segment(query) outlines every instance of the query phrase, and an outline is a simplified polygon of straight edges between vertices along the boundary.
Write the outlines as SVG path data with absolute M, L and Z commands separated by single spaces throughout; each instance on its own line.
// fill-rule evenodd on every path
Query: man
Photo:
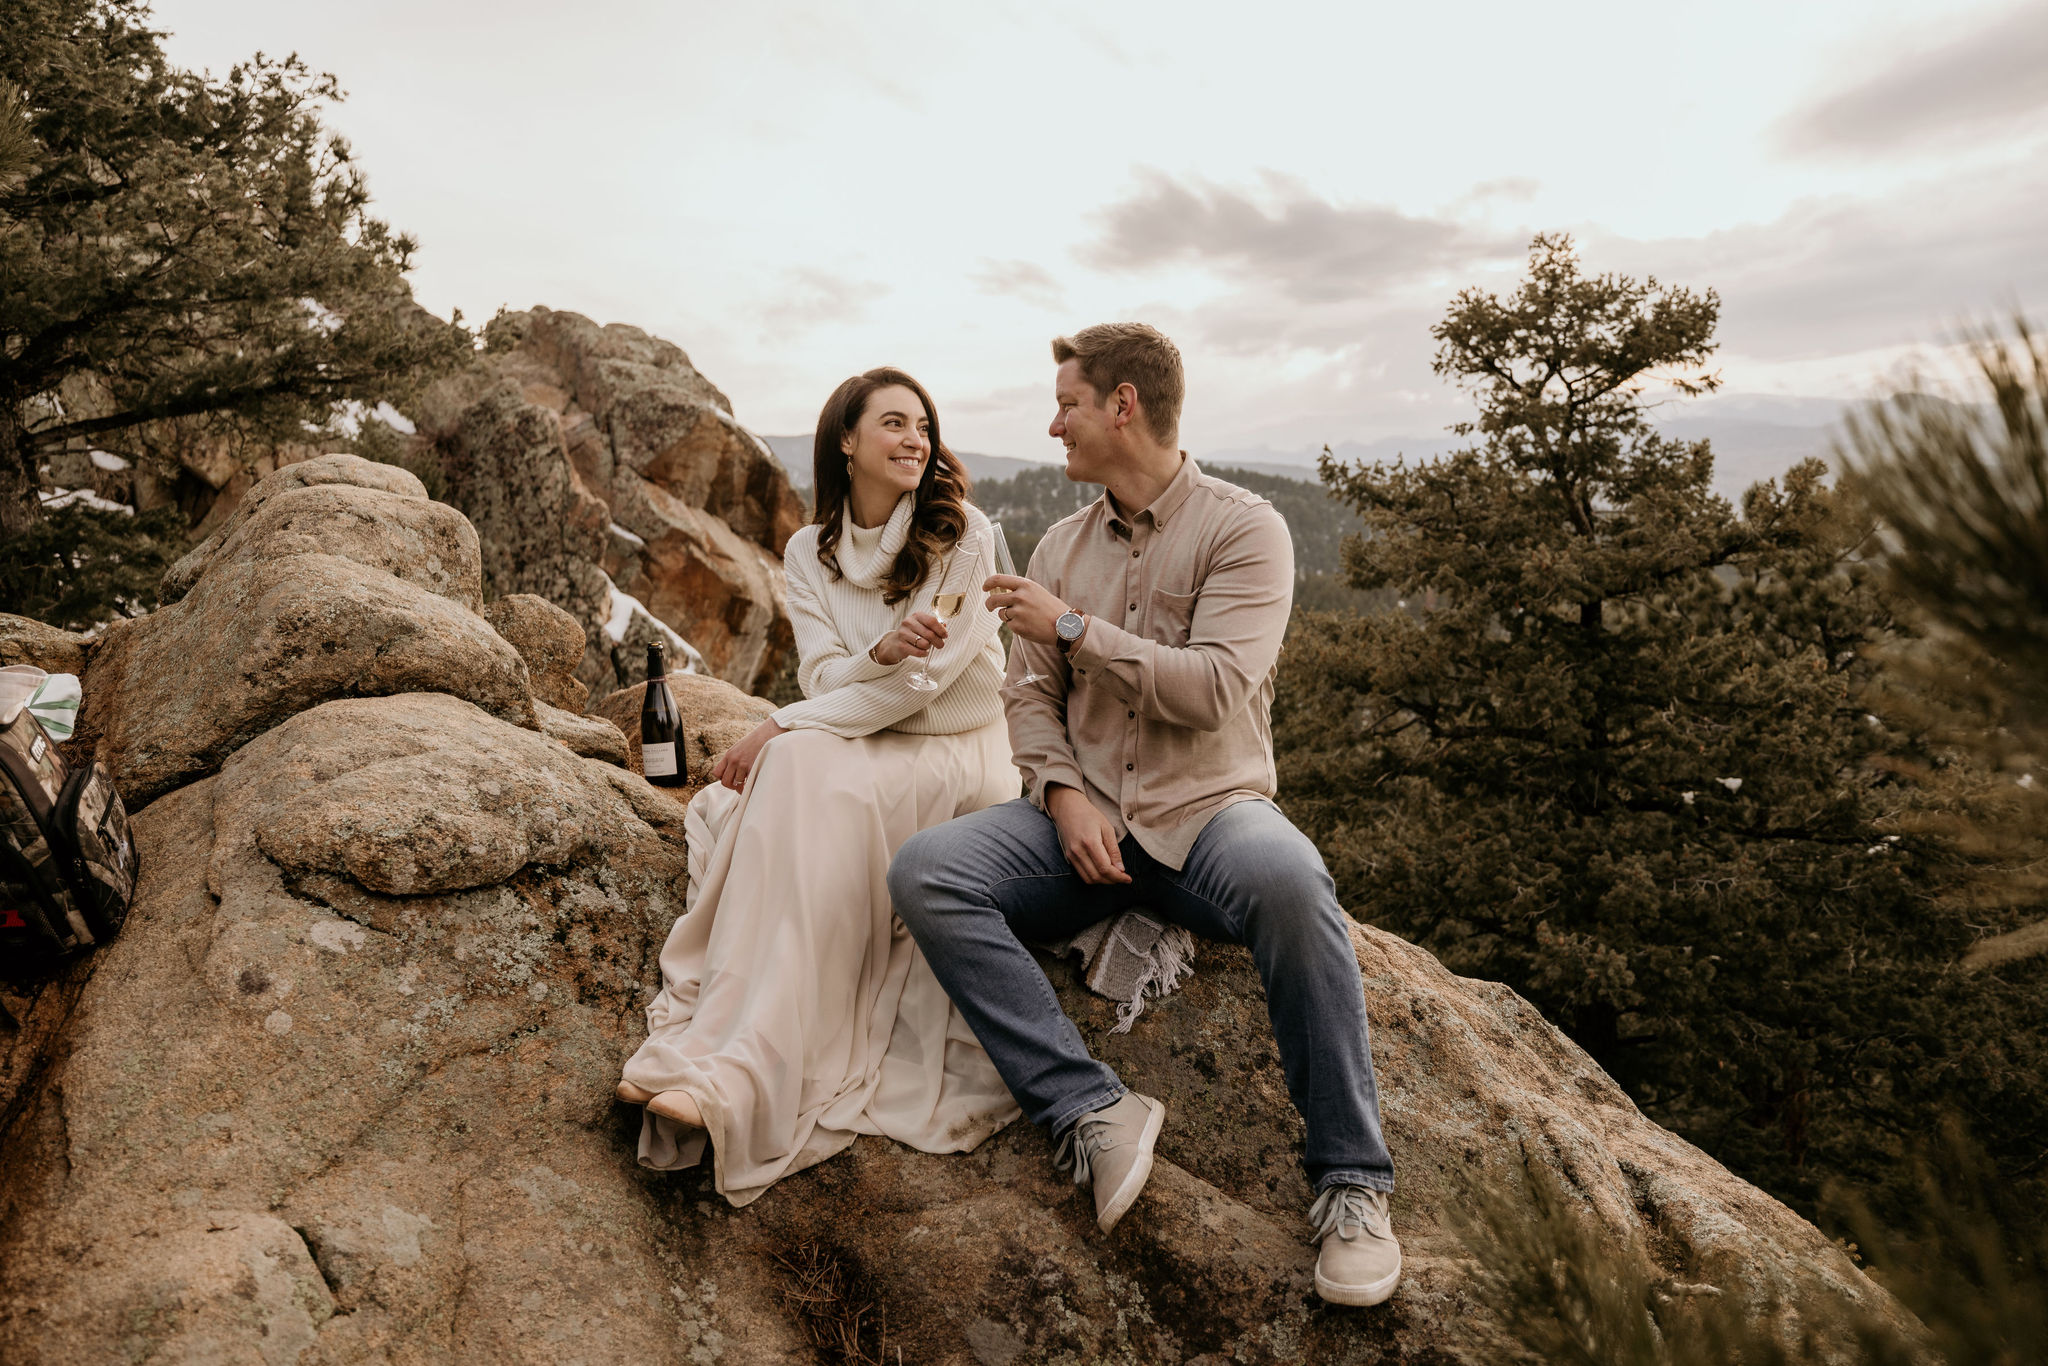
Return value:
M 1285 523 L 1267 501 L 1202 473 L 1177 445 L 1183 382 L 1179 350 L 1151 326 L 1109 323 L 1054 341 L 1057 411 L 1049 431 L 1066 445 L 1068 478 L 1106 485 L 1107 495 L 1046 531 L 1027 577 L 992 576 L 987 600 L 1016 635 L 1006 690 L 1009 734 L 1030 795 L 919 833 L 902 847 L 889 872 L 894 905 L 1031 1120 L 1051 1131 L 1059 1164 L 1092 1186 L 1100 1228 L 1110 1231 L 1143 1190 L 1166 1111 L 1159 1101 L 1130 1091 L 1089 1052 L 1024 943 L 1058 940 L 1123 909 L 1142 904 L 1203 936 L 1248 945 L 1264 982 L 1290 1095 L 1306 1121 L 1305 1167 L 1317 1196 L 1309 1214 L 1321 1243 L 1315 1287 L 1329 1302 L 1375 1305 L 1393 1293 L 1401 1259 L 1387 1216 L 1393 1169 L 1381 1132 L 1362 984 L 1332 881 L 1316 849 L 1277 809 L 1269 716 L 1276 662 L 1291 607 L 1294 559 Z

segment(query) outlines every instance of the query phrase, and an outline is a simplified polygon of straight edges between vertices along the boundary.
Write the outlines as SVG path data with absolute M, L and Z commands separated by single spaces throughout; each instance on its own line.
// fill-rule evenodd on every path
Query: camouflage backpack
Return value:
M 75 768 L 67 763 L 27 702 L 44 676 L 39 670 L 16 666 L 0 669 L 0 968 L 13 968 L 75 953 L 111 938 L 121 927 L 134 892 L 137 869 L 125 808 L 105 767 L 96 760 Z

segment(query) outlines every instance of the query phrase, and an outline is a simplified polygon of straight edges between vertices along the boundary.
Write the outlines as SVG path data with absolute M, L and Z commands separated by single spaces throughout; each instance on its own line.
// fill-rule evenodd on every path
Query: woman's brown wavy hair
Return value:
M 843 381 L 828 399 L 818 417 L 814 440 L 815 523 L 819 526 L 817 557 L 836 579 L 843 576 L 835 554 L 851 489 L 850 461 L 841 444 L 855 432 L 873 394 L 884 387 L 903 385 L 917 394 L 927 413 L 930 454 L 915 494 L 915 504 L 908 539 L 883 580 L 885 602 L 892 605 L 906 598 L 925 577 L 933 559 L 958 541 L 967 528 L 968 473 L 941 440 L 938 412 L 927 390 L 910 375 L 892 367 L 880 367 Z

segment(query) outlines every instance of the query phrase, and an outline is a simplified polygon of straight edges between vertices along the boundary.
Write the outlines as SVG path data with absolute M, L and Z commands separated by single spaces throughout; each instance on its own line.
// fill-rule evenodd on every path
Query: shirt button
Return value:
M 1130 763 L 1127 763 L 1126 766 L 1127 771 L 1134 771 L 1134 764 Z
M 1140 556 L 1140 552 L 1134 550 L 1132 553 L 1132 558 L 1137 560 Z
M 1127 711 L 1127 717 L 1130 719 L 1135 719 L 1135 711 L 1134 710 L 1130 711 Z
M 1137 610 L 1137 604 L 1133 603 L 1129 605 L 1128 610 L 1134 612 Z

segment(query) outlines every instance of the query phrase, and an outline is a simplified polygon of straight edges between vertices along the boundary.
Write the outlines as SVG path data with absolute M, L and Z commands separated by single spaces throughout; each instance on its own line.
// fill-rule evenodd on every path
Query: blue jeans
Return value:
M 1247 945 L 1259 970 L 1291 1098 L 1307 1124 L 1304 1166 L 1316 1192 L 1344 1182 L 1391 1191 L 1393 1166 L 1382 1135 L 1361 978 L 1331 878 L 1316 848 L 1268 801 L 1246 801 L 1226 808 L 1206 825 L 1180 872 L 1159 863 L 1127 836 L 1120 849 L 1131 884 L 1086 885 L 1064 857 L 1052 819 L 1020 798 L 920 832 L 902 846 L 888 874 L 895 909 L 919 943 L 933 970 L 983 1045 L 1028 1117 L 1058 1138 L 1081 1116 L 1113 1103 L 1127 1090 L 1112 1070 L 1092 1057 L 1025 943 L 1059 940 L 1121 910 L 1144 906 L 1203 937 Z

